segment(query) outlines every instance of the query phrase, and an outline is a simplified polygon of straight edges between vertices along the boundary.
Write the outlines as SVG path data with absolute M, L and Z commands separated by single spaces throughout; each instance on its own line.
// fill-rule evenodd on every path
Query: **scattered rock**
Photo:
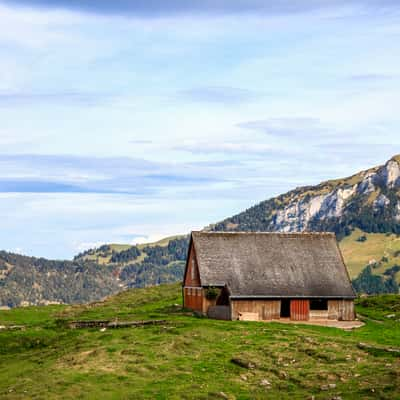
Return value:
M 218 393 L 221 398 L 225 399 L 229 399 L 229 397 L 224 392 L 220 392 Z
M 279 371 L 279 373 L 278 374 L 281 379 L 287 379 L 288 377 L 288 373 L 285 371 Z
M 104 327 L 100 329 L 100 332 L 105 332 L 107 328 Z
M 390 314 L 385 316 L 387 317 L 385 318 L 394 318 L 397 316 L 394 314 Z
M 326 391 L 330 389 L 334 389 L 336 388 L 336 384 L 330 383 L 332 384 L 323 385 L 321 386 L 321 390 L 324 391 Z
M 342 397 L 340 396 L 335 396 L 330 399 L 332 400 L 342 400 Z
M 250 361 L 242 360 L 238 358 L 232 358 L 231 361 L 234 364 L 246 369 L 253 369 L 255 368 L 255 364 Z
M 336 388 L 336 384 L 332 383 L 327 385 L 329 386 L 328 387 L 331 389 L 332 389 Z
M 26 327 L 23 325 L 12 325 L 4 326 L 6 325 L 1 325 L 0 328 L 0 330 L 25 330 Z
M 398 355 L 400 356 L 400 349 L 396 348 L 382 347 L 373 346 L 365 343 L 360 343 L 362 342 L 358 343 L 357 347 L 363 350 L 365 350 L 371 352 L 386 352 Z
M 260 383 L 261 386 L 270 386 L 271 384 L 267 379 L 263 379 Z
M 246 375 L 240 375 L 240 377 L 243 381 L 247 381 L 248 379 Z

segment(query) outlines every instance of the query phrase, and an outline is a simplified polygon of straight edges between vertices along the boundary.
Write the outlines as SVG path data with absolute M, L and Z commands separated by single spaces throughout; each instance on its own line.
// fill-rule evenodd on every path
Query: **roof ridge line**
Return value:
M 335 236 L 335 232 L 320 232 L 316 231 L 310 232 L 280 232 L 258 231 L 192 231 L 191 234 L 212 235 L 231 235 L 235 234 L 240 235 L 272 235 L 293 236 Z

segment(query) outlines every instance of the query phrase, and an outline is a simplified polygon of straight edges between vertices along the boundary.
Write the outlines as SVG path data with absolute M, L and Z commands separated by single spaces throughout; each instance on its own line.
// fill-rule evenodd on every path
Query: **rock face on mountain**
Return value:
M 384 165 L 364 171 L 347 178 L 324 182 L 319 185 L 299 188 L 277 197 L 263 202 L 239 214 L 209 227 L 213 230 L 241 231 L 245 230 L 256 231 L 280 231 L 284 232 L 313 231 L 333 231 L 338 235 L 339 239 L 356 227 L 368 232 L 386 232 L 400 233 L 400 156 L 395 156 Z

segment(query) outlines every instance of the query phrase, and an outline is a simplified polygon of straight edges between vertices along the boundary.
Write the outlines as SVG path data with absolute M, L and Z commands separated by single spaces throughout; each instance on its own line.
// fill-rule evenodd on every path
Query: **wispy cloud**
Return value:
M 196 163 L 180 164 L 150 162 L 146 160 L 121 157 L 83 157 L 67 155 L 28 155 L 0 155 L 0 192 L 53 193 L 119 193 L 141 195 L 148 195 L 157 193 L 167 188 L 189 186 L 216 183 L 223 180 L 214 178 L 212 168 L 200 168 Z
M 206 154 L 233 154 L 246 155 L 252 154 L 265 155 L 277 149 L 271 145 L 266 143 L 250 142 L 227 142 L 215 142 L 193 141 L 188 141 L 174 148 L 175 150 L 184 151 L 197 154 L 201 153 Z
M 114 96 L 101 93 L 68 92 L 50 93 L 35 93 L 23 92 L 5 93 L 0 92 L 0 107 L 32 106 L 37 106 L 45 104 L 54 106 L 73 105 L 81 107 L 82 106 L 93 106 L 113 100 Z
M 58 182 L 44 181 L 32 180 L 16 179 L 12 180 L 6 179 L 0 179 L 0 193 L 85 193 L 90 191 L 82 187 L 76 185 L 66 184 Z
M 240 104 L 255 101 L 260 99 L 263 97 L 261 93 L 252 90 L 240 88 L 221 86 L 210 86 L 206 87 L 200 87 L 179 91 L 178 95 L 182 100 L 203 103 L 214 103 L 228 105 Z
M 133 139 L 128 141 L 130 142 L 129 143 L 133 144 L 144 145 L 148 145 L 153 143 L 153 141 L 149 140 Z
M 385 81 L 389 81 L 396 78 L 394 75 L 385 74 L 373 73 L 366 73 L 364 74 L 356 74 L 350 75 L 348 79 L 353 82 L 359 83 L 380 82 Z
M 262 132 L 270 136 L 281 138 L 322 137 L 333 133 L 337 134 L 338 132 L 328 125 L 323 123 L 317 118 L 306 117 L 302 118 L 271 118 L 267 119 L 242 122 L 237 124 L 237 127 L 248 130 L 252 130 Z
M 379 8 L 396 6 L 396 0 L 369 0 L 357 1 L 333 0 L 329 2 L 322 0 L 313 0 L 309 1 L 297 0 L 266 1 L 260 0 L 240 0 L 236 1 L 224 0 L 173 0 L 169 1 L 159 0 L 147 1 L 149 0 L 120 0 L 116 1 L 98 0 L 8 0 L 4 1 L 10 4 L 14 4 L 18 3 L 26 6 L 77 9 L 98 13 L 131 14 L 145 16 L 155 16 L 177 14 L 219 14 L 258 13 L 276 15 L 298 13 L 337 6 L 345 6 L 350 4 Z

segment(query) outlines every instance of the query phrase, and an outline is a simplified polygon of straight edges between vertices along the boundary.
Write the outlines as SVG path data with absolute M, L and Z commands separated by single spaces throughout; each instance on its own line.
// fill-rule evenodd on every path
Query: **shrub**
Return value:
M 205 297 L 209 300 L 215 300 L 218 296 L 220 292 L 221 291 L 217 288 L 213 287 L 210 287 L 205 290 Z

